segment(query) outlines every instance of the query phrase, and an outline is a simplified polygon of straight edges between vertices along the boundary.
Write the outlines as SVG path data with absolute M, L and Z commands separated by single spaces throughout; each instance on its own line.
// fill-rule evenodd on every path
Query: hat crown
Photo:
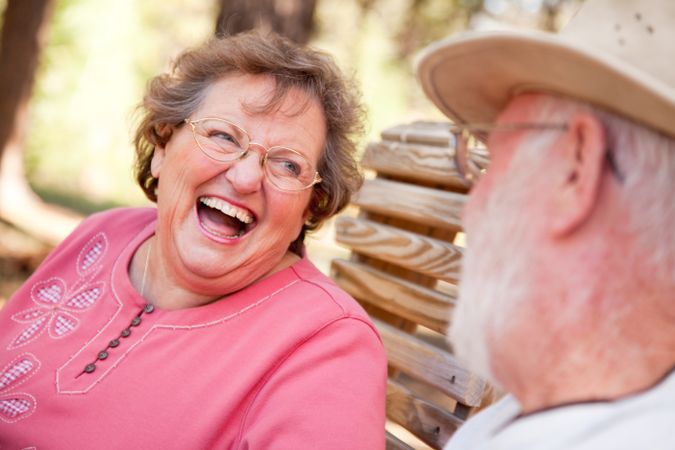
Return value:
M 600 107 L 675 138 L 675 0 L 586 0 L 575 16 L 559 35 L 532 31 L 467 32 L 430 45 L 418 61 L 418 75 L 424 91 L 442 112 L 457 122 L 493 122 L 514 96 L 524 92 L 544 92 L 568 97 Z
M 675 89 L 675 14 L 675 0 L 588 0 L 561 32 L 562 37 L 575 41 L 579 45 L 592 47 L 597 50 L 606 52 L 624 61 Z

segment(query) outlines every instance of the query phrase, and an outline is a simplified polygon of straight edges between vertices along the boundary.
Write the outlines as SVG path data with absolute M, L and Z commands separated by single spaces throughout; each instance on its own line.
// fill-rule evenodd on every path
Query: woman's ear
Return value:
M 151 173 L 154 178 L 159 178 L 160 170 L 166 153 L 166 149 L 164 146 L 156 145 L 153 154 L 151 161 Z
M 597 201 L 607 148 L 604 128 L 601 122 L 594 115 L 584 112 L 579 112 L 574 115 L 569 122 L 569 127 L 563 139 L 558 141 L 556 145 L 562 145 L 556 163 L 560 165 L 560 170 L 556 170 L 559 182 L 556 186 L 554 208 L 552 212 L 551 230 L 554 235 L 561 236 L 567 235 L 573 232 L 589 218 Z

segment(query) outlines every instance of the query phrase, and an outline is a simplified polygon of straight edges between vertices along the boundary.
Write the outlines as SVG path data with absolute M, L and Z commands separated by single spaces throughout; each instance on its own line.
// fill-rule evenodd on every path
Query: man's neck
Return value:
M 673 369 L 675 362 L 672 344 L 654 343 L 649 350 L 643 346 L 617 345 L 612 348 L 618 350 L 616 356 L 606 352 L 587 351 L 585 355 L 571 355 L 566 362 L 560 359 L 561 363 L 558 367 L 551 367 L 541 374 L 532 374 L 530 386 L 525 383 L 515 387 L 512 392 L 521 404 L 523 415 L 552 407 L 573 403 L 616 400 L 651 388 Z

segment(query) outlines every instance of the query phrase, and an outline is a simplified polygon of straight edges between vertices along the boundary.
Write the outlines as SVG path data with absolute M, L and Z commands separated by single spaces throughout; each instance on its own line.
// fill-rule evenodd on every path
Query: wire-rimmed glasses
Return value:
M 489 162 L 489 154 L 483 143 L 489 133 L 504 131 L 513 131 L 531 129 L 565 131 L 568 127 L 566 123 L 524 123 L 513 123 L 491 124 L 484 123 L 462 124 L 451 124 L 449 130 L 454 138 L 454 162 L 460 176 L 470 184 L 475 183 L 487 170 Z
M 487 170 L 489 162 L 489 156 L 487 148 L 482 144 L 490 133 L 504 131 L 531 130 L 542 130 L 565 131 L 570 127 L 564 123 L 537 123 L 524 122 L 520 123 L 482 124 L 452 124 L 449 129 L 455 140 L 454 162 L 460 176 L 470 185 L 475 183 Z M 621 184 L 624 180 L 624 174 L 617 165 L 612 148 L 608 147 L 605 152 L 605 160 L 611 172 Z
M 273 186 L 283 191 L 301 191 L 321 182 L 321 178 L 316 170 L 307 158 L 297 151 L 283 146 L 276 146 L 267 148 L 260 144 L 251 141 L 248 133 L 243 129 L 230 121 L 220 118 L 207 117 L 193 120 L 185 119 L 185 123 L 191 126 L 194 138 L 198 146 L 207 157 L 219 162 L 230 162 L 235 161 L 246 156 L 250 150 L 251 146 L 258 146 L 264 150 L 260 164 L 264 170 L 264 174 Z

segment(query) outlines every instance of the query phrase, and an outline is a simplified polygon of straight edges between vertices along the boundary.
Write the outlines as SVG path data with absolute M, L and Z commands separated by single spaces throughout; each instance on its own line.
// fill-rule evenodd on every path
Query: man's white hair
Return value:
M 523 302 L 541 296 L 540 286 L 533 282 L 530 266 L 536 263 L 537 247 L 529 235 L 531 229 L 525 220 L 527 200 L 547 170 L 551 158 L 545 152 L 560 138 L 559 134 L 534 129 L 523 134 L 509 163 L 509 174 L 485 200 L 478 215 L 465 213 L 468 249 L 463 260 L 462 279 L 459 287 L 460 301 L 454 313 L 449 339 L 457 356 L 466 363 L 468 368 L 499 387 L 503 382 L 494 365 L 495 361 L 512 357 L 492 348 L 494 343 L 529 317 L 536 322 L 535 311 L 531 308 L 522 309 Z M 675 240 L 672 235 L 675 227 L 675 211 L 671 197 L 675 192 L 675 140 L 619 116 L 577 101 L 539 93 L 529 103 L 528 122 L 547 123 L 567 123 L 576 112 L 585 111 L 597 117 L 605 128 L 607 145 L 619 172 L 621 204 L 627 211 L 626 231 L 635 237 L 626 245 L 632 246 L 629 264 L 634 267 L 635 274 L 619 274 L 620 278 L 640 274 L 642 279 L 652 280 L 659 290 L 669 292 L 675 285 Z M 546 366 L 545 359 L 557 357 L 550 350 L 551 341 L 561 340 L 571 324 L 579 323 L 579 314 L 586 314 L 583 306 L 598 287 L 589 282 L 575 287 L 574 303 L 568 298 L 564 306 L 559 304 L 556 319 L 549 321 L 547 334 L 529 343 L 528 353 L 537 355 L 542 366 Z M 611 338 L 616 321 L 606 317 L 604 329 Z M 576 351 L 585 358 L 591 349 L 580 344 Z M 623 315 L 613 301 L 611 307 L 616 320 Z M 607 279 L 597 279 L 597 283 L 605 284 Z
M 638 253 L 646 256 L 643 262 L 651 277 L 658 277 L 668 284 L 675 285 L 675 203 L 673 199 L 675 195 L 675 138 L 667 136 L 631 120 L 583 102 L 553 95 L 538 95 L 532 105 L 537 121 L 546 122 L 566 122 L 576 112 L 583 111 L 591 113 L 601 121 L 605 129 L 608 148 L 622 177 L 623 196 L 625 200 L 625 207 L 630 210 L 630 225 L 636 236 L 636 244 L 640 247 Z M 528 147 L 525 152 L 541 151 L 540 148 Z M 547 139 L 555 139 L 554 134 L 548 134 Z

